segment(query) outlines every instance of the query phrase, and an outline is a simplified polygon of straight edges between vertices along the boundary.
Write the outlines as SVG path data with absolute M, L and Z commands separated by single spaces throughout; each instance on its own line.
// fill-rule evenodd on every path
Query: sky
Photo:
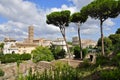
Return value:
M 15 39 L 19 41 L 21 41 L 28 37 L 28 27 L 32 25 L 33 27 L 34 25 L 34 38 L 44 38 L 52 40 L 54 40 L 57 38 L 61 38 L 62 36 L 60 32 L 58 27 L 51 25 L 46 24 L 46 15 L 50 14 L 51 12 L 65 10 L 70 10 L 72 15 L 75 12 L 79 12 L 82 7 L 85 6 L 91 2 L 93 1 L 91 0 L 0 0 L 0 41 L 3 41 L 5 37 L 10 37 Z M 84 39 L 89 39 L 97 41 L 100 37 L 100 33 L 99 20 L 96 20 L 89 17 L 85 23 L 81 25 L 81 38 Z M 107 19 L 104 23 L 103 27 L 104 31 L 104 36 L 109 36 L 110 34 L 114 34 L 119 27 L 120 29 L 120 16 L 116 17 L 118 18 L 112 19 Z M 77 36 L 77 27 L 74 23 L 70 23 L 69 27 L 66 28 L 66 36 L 68 41 L 71 41 L 73 36 L 74 37 Z

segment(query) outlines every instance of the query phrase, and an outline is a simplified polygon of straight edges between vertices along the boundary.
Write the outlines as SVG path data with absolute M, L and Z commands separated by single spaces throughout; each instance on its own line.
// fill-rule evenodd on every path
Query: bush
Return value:
M 105 70 L 100 72 L 100 79 L 103 80 L 120 80 L 120 73 L 119 75 L 120 69 L 116 69 L 114 70 Z
M 98 66 L 100 65 L 103 66 L 111 64 L 110 63 L 110 61 L 108 57 L 103 56 L 99 55 L 100 56 L 97 56 L 96 60 L 96 64 L 94 65 Z
M 4 71 L 0 69 L 0 76 L 4 76 Z
M 62 49 L 58 46 L 55 47 L 53 44 L 50 48 L 50 49 L 53 54 L 55 59 L 58 59 L 65 58 L 66 53 L 64 49 Z
M 51 45 L 49 49 L 50 49 L 55 59 L 58 59 L 65 58 L 66 53 L 65 50 L 58 46 L 52 45 Z
M 18 54 L 4 54 L 6 55 L 2 56 L 1 63 L 8 63 L 15 62 L 20 59 L 20 55 Z
M 44 47 L 40 46 L 38 47 L 34 50 L 32 52 L 33 56 L 33 60 L 34 62 L 43 61 L 50 61 L 54 59 L 52 52 L 50 51 L 48 47 Z
M 87 53 L 88 55 L 88 50 L 89 49 L 85 48 L 82 50 L 83 55 L 83 59 L 86 55 Z
M 80 58 L 80 47 L 79 46 L 75 46 L 74 49 L 74 53 L 75 57 L 73 58 Z M 88 50 L 89 49 L 85 48 L 83 50 L 82 48 L 83 59 L 85 57 L 88 52 Z
M 21 60 L 30 60 L 31 59 L 31 55 L 29 54 L 21 54 L 20 57 Z
M 19 60 L 30 60 L 31 59 L 31 55 L 29 54 L 20 54 L 22 55 L 18 54 L 4 54 L 6 55 L 2 55 L 1 59 L 1 63 L 8 63 L 15 62 Z
M 79 68 L 86 68 L 84 69 L 89 68 L 93 65 L 89 63 L 91 62 L 87 59 L 84 59 L 82 63 L 80 63 Z
M 113 56 L 111 60 L 111 64 L 114 66 L 116 66 L 120 67 L 120 53 L 116 54 L 115 56 Z
M 73 58 L 80 58 L 80 50 L 79 46 L 75 46 L 74 49 L 74 53 L 75 57 Z
M 111 52 L 113 48 L 112 41 L 110 38 L 106 37 L 104 37 L 104 50 L 107 56 L 110 52 Z M 102 51 L 101 50 L 101 42 L 102 44 L 101 39 L 100 37 L 97 43 L 98 50 Z

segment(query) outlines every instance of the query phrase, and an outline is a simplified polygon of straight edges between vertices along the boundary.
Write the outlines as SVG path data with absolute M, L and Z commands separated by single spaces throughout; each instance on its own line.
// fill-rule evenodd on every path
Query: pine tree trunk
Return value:
M 67 42 L 65 35 L 65 28 L 61 28 L 63 29 L 60 28 L 60 30 L 65 42 L 67 49 L 67 54 L 69 57 L 70 59 L 70 52 Z
M 67 48 L 67 53 L 70 59 L 70 53 L 69 49 L 66 38 L 63 33 L 63 37 Z
M 81 40 L 80 31 L 80 24 L 78 22 L 78 34 L 79 40 L 80 52 L 80 58 L 83 59 L 82 48 Z
M 102 55 L 104 56 L 105 55 L 104 50 L 104 42 L 103 29 L 103 25 L 102 27 L 103 23 L 102 18 L 100 21 L 100 26 L 101 38 L 101 42 L 102 48 L 101 46 L 102 50 Z

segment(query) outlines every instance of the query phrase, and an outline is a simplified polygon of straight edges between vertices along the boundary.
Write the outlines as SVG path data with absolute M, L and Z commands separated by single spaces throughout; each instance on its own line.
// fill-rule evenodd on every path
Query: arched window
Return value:
M 12 54 L 16 53 L 14 52 L 16 51 L 12 51 Z

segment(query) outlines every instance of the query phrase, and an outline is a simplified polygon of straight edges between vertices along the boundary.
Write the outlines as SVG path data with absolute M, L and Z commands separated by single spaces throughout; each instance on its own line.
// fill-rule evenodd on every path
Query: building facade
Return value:
M 18 48 L 16 46 L 16 40 L 11 38 L 5 38 L 4 41 L 3 53 L 6 54 L 14 53 L 18 53 Z
M 82 48 L 91 47 L 89 46 L 94 47 L 95 47 L 97 43 L 96 41 L 85 39 L 87 40 L 83 39 L 81 40 Z M 73 46 L 78 45 L 79 45 L 79 38 L 77 37 L 73 37 L 72 40 L 72 44 Z
M 42 47 L 50 46 L 52 41 L 51 40 L 47 40 L 43 38 L 38 39 L 34 39 L 34 27 L 33 26 L 29 26 L 28 29 L 28 38 L 27 38 L 22 42 L 16 42 L 16 40 L 11 38 L 5 38 L 4 40 L 4 44 L 3 53 L 6 54 L 19 53 L 20 54 L 27 53 L 31 53 L 32 49 L 33 50 L 38 46 L 44 46 Z
M 18 49 L 18 53 L 20 54 L 27 53 L 31 53 L 31 51 L 35 49 L 37 46 L 36 44 L 32 44 L 24 43 L 16 43 L 16 45 Z
M 59 46 L 67 52 L 67 49 L 66 44 L 63 38 L 58 38 L 52 42 L 53 45 L 58 46 Z

